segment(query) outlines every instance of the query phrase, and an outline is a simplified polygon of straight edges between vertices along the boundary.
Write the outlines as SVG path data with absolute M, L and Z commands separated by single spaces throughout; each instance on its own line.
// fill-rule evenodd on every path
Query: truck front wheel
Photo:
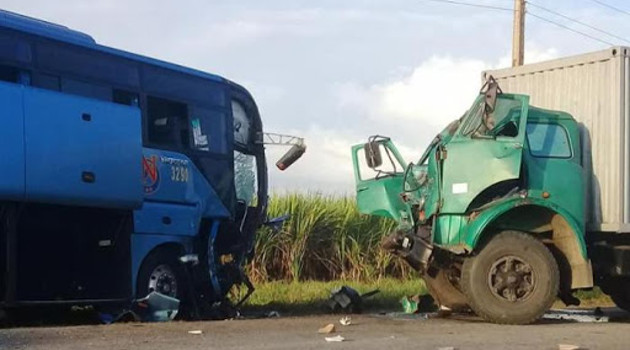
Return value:
M 542 242 L 531 236 L 517 231 L 503 231 L 492 238 L 481 250 L 476 256 L 467 258 L 463 265 L 461 283 L 463 291 L 467 295 L 471 308 L 480 316 L 488 321 L 501 324 L 529 324 L 540 318 L 552 305 L 557 295 L 559 286 L 559 269 L 554 257 Z

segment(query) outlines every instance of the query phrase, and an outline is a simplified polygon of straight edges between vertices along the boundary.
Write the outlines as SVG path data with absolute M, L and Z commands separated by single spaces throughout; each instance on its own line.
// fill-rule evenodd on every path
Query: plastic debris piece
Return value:
M 150 293 L 144 298 L 135 301 L 133 310 L 139 317 L 142 321 L 153 322 L 159 322 L 172 321 L 176 316 L 178 312 L 180 301 L 177 299 L 155 292 Z
M 437 312 L 437 316 L 440 317 L 447 318 L 445 317 L 450 317 L 452 314 L 452 309 L 449 308 L 441 304 Z
M 318 330 L 318 333 L 323 334 L 329 334 L 335 332 L 335 325 L 331 323 L 323 327 Z
M 345 338 L 339 335 L 338 335 L 334 337 L 327 337 L 324 339 L 328 342 L 342 342 L 346 339 Z
M 348 326 L 351 325 L 352 321 L 351 322 L 351 317 L 345 316 L 346 317 L 342 317 L 339 321 L 340 324 L 344 326 Z
M 271 312 L 267 313 L 267 317 L 270 318 L 278 318 L 280 317 L 280 313 L 276 311 L 269 311 Z
M 203 334 L 202 330 L 192 330 L 187 332 L 190 334 L 199 335 Z
M 402 304 L 403 310 L 404 313 L 411 314 L 418 312 L 418 300 L 415 296 L 410 297 L 404 296 L 406 297 L 401 298 L 400 303 Z
M 558 349 L 561 350 L 579 350 L 581 349 L 580 346 L 576 345 L 568 344 L 558 344 Z
M 379 293 L 378 289 L 360 295 L 359 292 L 352 288 L 347 286 L 342 286 L 331 290 L 331 295 L 327 303 L 332 312 L 337 312 L 342 311 L 350 313 L 361 313 L 363 306 L 364 299 L 365 299 Z

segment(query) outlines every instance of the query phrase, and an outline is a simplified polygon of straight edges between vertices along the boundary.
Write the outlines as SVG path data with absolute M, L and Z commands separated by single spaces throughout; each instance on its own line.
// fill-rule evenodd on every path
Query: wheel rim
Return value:
M 526 300 L 533 293 L 535 280 L 534 272 L 530 264 L 518 257 L 514 256 L 506 256 L 497 260 L 492 266 L 488 275 L 488 284 L 495 297 L 512 303 Z
M 149 277 L 149 282 L 148 289 L 150 293 L 154 291 L 167 296 L 173 297 L 177 297 L 177 280 L 174 272 L 169 265 L 159 265 L 152 271 Z

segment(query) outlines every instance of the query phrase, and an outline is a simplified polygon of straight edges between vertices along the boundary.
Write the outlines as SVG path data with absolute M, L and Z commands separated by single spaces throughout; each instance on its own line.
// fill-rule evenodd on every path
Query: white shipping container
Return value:
M 526 94 L 530 96 L 530 104 L 542 108 L 565 111 L 571 114 L 582 126 L 582 142 L 583 156 L 582 163 L 587 171 L 587 229 L 593 231 L 630 232 L 630 175 L 629 171 L 630 109 L 630 47 L 614 47 L 602 51 L 511 68 L 483 72 L 482 77 L 484 82 L 490 74 L 495 78 L 504 92 Z

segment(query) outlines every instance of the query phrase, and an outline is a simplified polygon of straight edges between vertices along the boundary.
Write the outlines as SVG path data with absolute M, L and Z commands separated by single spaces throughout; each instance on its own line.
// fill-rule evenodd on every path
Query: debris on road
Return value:
M 453 312 L 452 309 L 446 306 L 442 305 L 439 306 L 437 313 L 437 317 L 446 318 L 451 316 Z
M 413 313 L 411 314 L 403 312 L 391 312 L 393 313 L 379 314 L 378 314 L 374 316 L 389 318 L 399 320 L 427 320 L 427 319 L 435 317 L 437 315 L 434 313 Z
M 176 316 L 178 312 L 180 302 L 178 299 L 161 294 L 157 292 L 151 292 L 144 298 L 137 300 L 134 304 L 133 311 L 139 316 L 142 321 L 149 322 L 159 322 L 172 321 Z
M 437 349 L 439 350 L 456 350 L 456 348 L 451 346 L 447 346 L 449 347 L 441 347 Z
M 403 308 L 403 312 L 410 314 L 421 312 L 432 312 L 436 310 L 435 302 L 432 296 L 428 294 L 424 295 L 420 295 L 406 296 L 400 299 L 400 302 Z
M 561 310 L 552 310 L 546 313 L 543 317 L 543 319 L 552 320 L 560 320 L 577 322 L 584 323 L 606 323 L 610 321 L 610 317 L 606 315 L 601 310 L 566 309 Z
M 198 335 L 199 335 L 203 334 L 203 331 L 201 330 L 192 330 L 188 331 L 189 334 Z
M 363 308 L 363 303 L 364 299 L 372 296 L 380 292 L 378 289 L 366 293 L 361 295 L 353 288 L 346 286 L 342 286 L 332 290 L 331 295 L 328 301 L 328 305 L 332 312 L 336 312 L 343 311 L 351 313 L 361 313 Z
M 351 325 L 352 321 L 351 322 L 351 317 L 347 316 L 343 317 L 339 320 L 340 325 L 347 326 Z
M 324 339 L 328 342 L 342 342 L 346 339 L 345 338 L 339 335 L 338 335 L 334 337 L 327 337 Z
M 269 312 L 268 312 L 266 316 L 268 317 L 266 318 L 278 318 L 280 317 L 280 313 L 276 311 L 271 311 Z
M 400 302 L 403 308 L 403 312 L 409 314 L 413 314 L 418 312 L 419 296 L 414 296 L 408 297 L 406 296 L 401 298 Z
M 331 323 L 323 327 L 318 330 L 318 333 L 323 334 L 329 334 L 335 332 L 335 325 Z
M 586 350 L 580 347 L 580 346 L 568 344 L 558 344 L 558 349 L 561 350 Z

